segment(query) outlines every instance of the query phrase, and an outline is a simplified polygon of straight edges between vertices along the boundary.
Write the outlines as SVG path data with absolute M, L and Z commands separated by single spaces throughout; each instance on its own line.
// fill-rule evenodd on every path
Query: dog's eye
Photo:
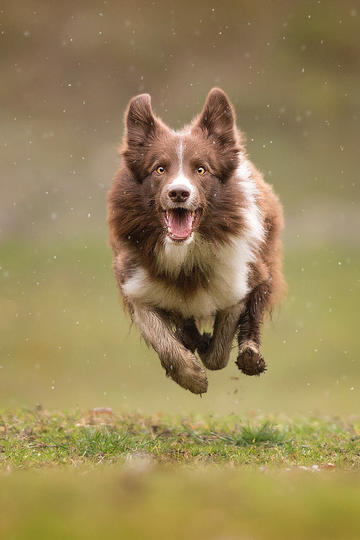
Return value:
M 164 174 L 165 170 L 166 169 L 162 166 L 158 166 L 156 169 L 156 173 L 160 175 Z
M 206 171 L 206 169 L 202 166 L 201 166 L 197 168 L 197 171 L 199 175 L 204 175 Z

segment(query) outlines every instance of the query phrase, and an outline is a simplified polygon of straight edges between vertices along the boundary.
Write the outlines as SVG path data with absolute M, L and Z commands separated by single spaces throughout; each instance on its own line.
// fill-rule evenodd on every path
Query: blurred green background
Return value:
M 0 203 L 0 406 L 89 407 L 100 406 L 148 412 L 276 413 L 359 414 L 360 382 L 358 331 L 359 317 L 359 192 L 360 12 L 355 1 L 221 1 L 205 2 L 26 1 L 12 2 L 3 0 L 0 11 L 1 106 L 0 111 L 1 192 Z M 111 269 L 111 253 L 106 241 L 106 194 L 118 166 L 117 146 L 123 134 L 123 111 L 132 95 L 146 91 L 152 94 L 154 111 L 174 128 L 179 128 L 200 110 L 210 87 L 221 86 L 234 102 L 239 126 L 246 132 L 250 156 L 280 196 L 285 208 L 285 271 L 289 286 L 288 297 L 265 330 L 263 350 L 270 370 L 259 379 L 241 376 L 232 360 L 225 371 L 209 374 L 209 392 L 201 400 L 167 380 L 155 354 L 146 348 L 123 315 Z

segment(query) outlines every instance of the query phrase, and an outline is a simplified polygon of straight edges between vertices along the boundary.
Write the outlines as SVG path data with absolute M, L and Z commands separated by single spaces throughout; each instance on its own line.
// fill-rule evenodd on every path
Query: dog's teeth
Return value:
M 171 230 L 171 229 L 168 225 L 167 230 L 170 234 Z

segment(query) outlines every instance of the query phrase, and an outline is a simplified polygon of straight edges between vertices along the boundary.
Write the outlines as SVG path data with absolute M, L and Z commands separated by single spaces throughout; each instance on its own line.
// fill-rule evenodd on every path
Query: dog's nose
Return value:
M 172 202 L 184 202 L 189 198 L 190 194 L 188 187 L 184 185 L 179 184 L 174 186 L 172 186 L 170 190 L 169 188 L 168 195 Z

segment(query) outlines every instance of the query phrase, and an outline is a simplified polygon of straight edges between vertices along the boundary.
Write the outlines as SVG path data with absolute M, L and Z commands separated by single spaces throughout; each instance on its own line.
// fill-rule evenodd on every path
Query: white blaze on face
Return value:
M 190 197 L 186 202 L 181 205 L 185 208 L 192 204 L 195 194 L 195 189 L 188 177 L 184 174 L 183 169 L 183 162 L 184 144 L 182 139 L 180 135 L 179 142 L 177 148 L 177 154 L 179 161 L 179 166 L 178 171 L 175 177 L 172 182 L 168 186 L 169 191 L 178 185 L 182 185 L 189 189 L 190 193 Z
M 183 135 L 178 135 L 178 142 L 176 150 L 178 159 L 178 166 L 176 174 L 171 183 L 166 186 L 167 193 L 181 186 L 185 189 L 189 191 L 189 197 L 184 201 L 180 203 L 167 200 L 166 208 L 167 210 L 168 234 L 165 239 L 163 248 L 163 253 L 167 261 L 171 267 L 178 267 L 185 262 L 187 255 L 189 245 L 194 241 L 194 234 L 192 229 L 195 213 L 195 208 L 197 196 L 197 189 L 184 172 L 183 167 L 184 144 L 183 139 Z M 175 210 L 183 207 L 186 212 L 182 214 L 177 214 Z

